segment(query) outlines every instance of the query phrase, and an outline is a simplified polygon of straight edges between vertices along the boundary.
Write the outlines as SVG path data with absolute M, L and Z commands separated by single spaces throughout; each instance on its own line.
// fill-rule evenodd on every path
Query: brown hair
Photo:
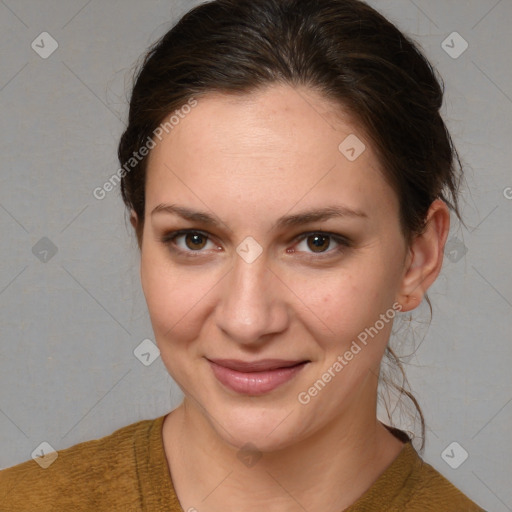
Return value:
M 215 0 L 195 7 L 181 18 L 176 25 L 149 49 L 135 78 L 130 104 L 128 125 L 120 140 L 118 154 L 121 165 L 125 164 L 153 133 L 168 115 L 181 107 L 191 99 L 213 91 L 237 94 L 245 94 L 275 83 L 309 87 L 319 92 L 349 113 L 359 122 L 377 154 L 384 169 L 384 175 L 397 194 L 400 206 L 400 223 L 407 243 L 423 230 L 429 206 L 437 198 L 444 200 L 461 221 L 457 200 L 462 173 L 460 160 L 440 113 L 444 93 L 442 81 L 416 45 L 383 16 L 360 0 Z M 142 158 L 121 180 L 121 193 L 126 206 L 137 213 L 137 239 L 141 247 L 144 217 L 146 158 Z M 424 447 L 424 420 L 416 400 L 404 387 L 405 377 L 400 361 L 388 346 L 388 355 L 399 367 L 404 381 L 395 388 L 412 400 L 420 415 Z

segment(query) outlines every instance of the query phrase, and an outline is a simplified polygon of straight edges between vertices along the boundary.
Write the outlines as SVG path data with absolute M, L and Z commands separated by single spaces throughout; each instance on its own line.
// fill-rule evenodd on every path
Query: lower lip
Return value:
M 258 372 L 241 372 L 224 367 L 209 361 L 212 370 L 217 379 L 224 385 L 237 393 L 251 395 L 260 395 L 271 391 L 291 380 L 307 363 L 305 362 L 292 367 L 271 370 Z

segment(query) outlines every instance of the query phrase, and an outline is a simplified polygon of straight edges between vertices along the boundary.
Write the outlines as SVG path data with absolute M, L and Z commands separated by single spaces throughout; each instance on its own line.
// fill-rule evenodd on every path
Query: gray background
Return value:
M 0 147 L 1 151 L 0 200 L 0 465 L 1 469 L 28 459 L 43 440 L 58 450 L 86 440 L 101 437 L 129 423 L 162 415 L 180 403 L 181 393 L 158 358 L 146 367 L 132 353 L 152 332 L 139 281 L 137 248 L 117 188 L 99 201 L 91 193 L 117 171 L 116 147 L 126 116 L 131 70 L 144 50 L 170 27 L 170 23 L 196 3 L 171 0 L 48 1 L 4 0 L 0 2 Z M 425 459 L 490 512 L 512 510 L 512 438 L 511 334 L 512 280 L 510 269 L 512 201 L 511 147 L 512 75 L 510 56 L 512 49 L 512 2 L 508 0 L 375 0 L 370 3 L 419 42 L 446 82 L 445 116 L 466 168 L 467 184 L 461 206 L 469 229 L 454 226 L 442 273 L 430 292 L 435 315 L 429 328 L 427 307 L 420 306 L 407 333 L 418 347 L 408 364 L 409 380 L 423 408 L 429 428 Z M 455 440 L 469 453 L 468 460 L 453 470 L 440 455 Z M 44 60 L 30 45 L 44 30 L 58 42 L 58 49 Z M 444 50 L 441 43 L 455 30 L 470 44 L 467 50 L 455 59 Z M 447 41 L 459 51 L 461 40 Z

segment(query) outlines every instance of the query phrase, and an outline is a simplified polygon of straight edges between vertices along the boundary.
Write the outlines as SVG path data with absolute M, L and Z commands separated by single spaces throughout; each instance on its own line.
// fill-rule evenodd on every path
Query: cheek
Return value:
M 190 362 L 196 355 L 190 352 L 196 349 L 193 341 L 199 338 L 206 319 L 205 312 L 206 303 L 204 290 L 211 288 L 202 281 L 198 282 L 197 274 L 184 272 L 173 267 L 161 256 L 151 257 L 149 250 L 141 259 L 141 282 L 147 305 L 153 330 L 162 361 L 167 370 L 172 377 L 182 388 L 188 382 L 187 369 Z
M 363 265 L 359 268 L 351 266 L 326 275 L 309 276 L 298 279 L 296 275 L 293 281 L 294 292 L 301 299 L 303 304 L 297 303 L 304 311 L 302 321 L 309 323 L 311 328 L 316 330 L 318 340 L 322 339 L 326 343 L 346 341 L 354 337 L 367 327 L 374 324 L 379 315 L 386 312 L 393 302 L 394 290 L 387 273 L 376 265 Z
M 171 341 L 175 342 L 191 340 L 198 334 L 201 325 L 196 316 L 201 312 L 201 306 L 206 292 L 212 285 L 204 281 L 198 282 L 198 276 L 192 272 L 184 272 L 178 269 L 156 251 L 149 250 L 141 257 L 141 282 L 153 328 L 158 342 L 162 345 L 165 339 L 165 346 Z M 162 346 L 161 350 L 166 348 Z

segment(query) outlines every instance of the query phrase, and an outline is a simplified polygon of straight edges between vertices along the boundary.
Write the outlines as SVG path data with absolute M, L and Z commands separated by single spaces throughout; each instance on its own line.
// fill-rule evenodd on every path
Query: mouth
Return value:
M 253 395 L 261 395 L 271 391 L 291 380 L 298 373 L 311 361 L 307 360 L 294 360 L 268 359 L 256 361 L 244 361 L 229 359 L 207 359 L 217 380 L 223 385 L 231 390 L 240 394 Z

